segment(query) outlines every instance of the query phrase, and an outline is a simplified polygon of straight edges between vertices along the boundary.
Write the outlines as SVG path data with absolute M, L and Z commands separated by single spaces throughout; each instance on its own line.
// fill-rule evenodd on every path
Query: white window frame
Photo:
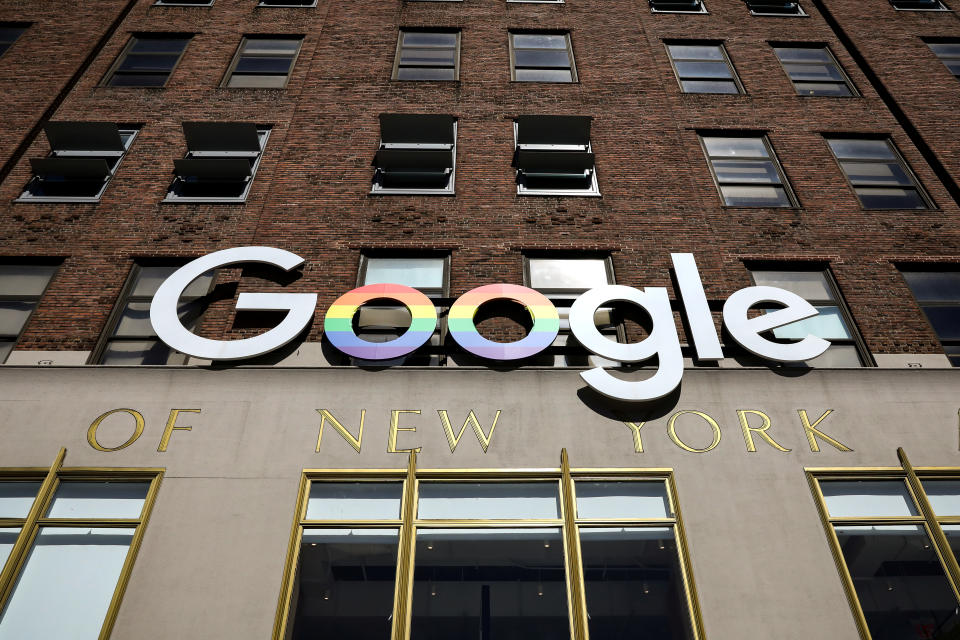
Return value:
M 176 194 L 177 187 L 181 179 L 177 176 L 171 184 L 162 203 L 201 203 L 210 202 L 241 203 L 246 201 L 252 184 L 254 180 L 271 132 L 271 127 L 257 126 L 258 138 L 260 142 L 260 152 L 256 156 L 251 167 L 251 173 L 246 182 L 246 186 L 242 194 L 237 197 L 196 197 L 180 196 Z M 252 152 L 238 151 L 215 152 L 211 151 L 188 151 L 183 158 L 253 158 Z
M 699 4 L 700 6 L 699 10 L 695 11 L 665 10 L 655 8 L 653 2 L 649 2 L 651 13 L 670 14 L 679 14 L 700 15 L 709 14 L 704 2 L 700 0 Z

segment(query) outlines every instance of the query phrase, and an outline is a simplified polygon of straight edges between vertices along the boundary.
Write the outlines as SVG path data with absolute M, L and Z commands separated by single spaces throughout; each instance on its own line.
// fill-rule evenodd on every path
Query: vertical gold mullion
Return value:
M 570 620 L 572 640 L 589 640 L 588 624 L 578 531 L 576 525 L 574 489 L 567 452 L 564 447 L 561 451 L 561 483 L 563 519 L 563 533 L 565 538 L 567 573 L 568 599 L 571 613 Z
M 907 477 L 908 481 L 927 526 L 946 568 L 946 575 L 956 598 L 960 601 L 960 566 L 950 547 L 947 539 L 940 525 L 937 521 L 935 515 L 920 481 L 903 448 L 898 448 L 897 453 Z
M 106 614 L 98 640 L 108 640 L 118 614 L 120 603 L 132 572 L 134 562 L 139 551 L 152 508 L 155 501 L 162 475 L 162 472 L 154 476 L 149 487 L 139 523 L 137 525 L 121 570 L 117 580 L 117 584 Z
M 410 603 L 412 596 L 414 549 L 414 530 L 413 523 L 416 505 L 416 451 L 410 451 L 403 496 L 401 517 L 402 521 L 398 544 L 398 557 L 395 587 L 391 640 L 405 640 L 409 636 L 410 624 Z
M 0 576 L 0 612 L 4 611 L 12 591 L 16 577 L 24 561 L 35 534 L 37 523 L 50 499 L 56 486 L 57 476 L 66 454 L 66 449 L 62 447 L 43 481 L 31 508 Z
M 299 486 L 297 505 L 292 525 L 284 571 L 281 583 L 281 587 L 273 633 L 273 640 L 281 640 L 287 634 L 288 617 L 299 560 L 300 550 L 303 528 L 302 521 L 305 517 L 305 513 L 310 483 L 306 473 L 302 473 Z
M 676 488 L 672 472 L 666 479 L 669 502 L 675 519 L 674 530 L 683 582 L 685 595 L 693 629 L 694 637 L 697 640 L 704 638 L 704 633 L 700 607 L 695 584 L 682 517 L 678 501 L 675 499 L 676 493 Z

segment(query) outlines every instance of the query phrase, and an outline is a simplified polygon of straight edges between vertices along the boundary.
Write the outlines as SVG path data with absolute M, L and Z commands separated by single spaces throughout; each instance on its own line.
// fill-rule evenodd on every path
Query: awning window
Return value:
M 584 116 L 519 116 L 517 120 L 517 145 L 557 145 L 586 147 L 590 141 L 590 132 L 591 118 Z
M 376 168 L 372 193 L 453 193 L 456 147 L 456 123 L 452 115 L 400 114 L 381 114 L 381 143 L 372 163 Z
M 184 134 L 190 154 L 194 154 L 210 152 L 218 154 L 224 154 L 237 152 L 253 154 L 259 154 L 261 150 L 260 139 L 256 125 L 249 123 L 234 123 L 218 122 L 190 123 L 184 122 L 183 127 Z
M 106 180 L 111 174 L 110 167 L 103 158 L 53 157 L 48 158 L 31 158 L 30 162 L 33 172 L 42 180 Z
M 454 123 L 453 115 L 396 114 L 380 114 L 381 136 L 381 143 L 385 145 L 397 144 L 406 145 L 428 144 L 433 145 L 453 145 L 455 140 Z
M 44 129 L 53 152 L 113 152 L 117 155 L 122 155 L 125 150 L 125 146 L 117 125 L 113 123 L 93 122 L 51 122 L 46 124 Z
M 241 202 L 245 199 L 260 161 L 262 149 L 270 132 L 251 123 L 206 122 L 202 123 L 182 123 L 188 150 L 185 158 L 174 160 L 175 179 L 168 192 L 166 201 L 234 201 Z
M 516 148 L 513 164 L 517 171 L 518 194 L 547 195 L 600 195 L 595 173 L 595 160 L 590 141 L 591 118 L 583 116 L 538 116 L 519 116 L 515 122 Z

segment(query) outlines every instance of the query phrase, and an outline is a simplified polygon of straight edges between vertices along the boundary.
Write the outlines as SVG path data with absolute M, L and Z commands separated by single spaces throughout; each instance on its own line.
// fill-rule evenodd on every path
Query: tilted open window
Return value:
M 600 196 L 595 169 L 595 160 L 590 141 L 590 128 L 591 118 L 586 116 L 538 116 L 519 116 L 514 123 L 515 140 L 516 144 L 513 165 L 516 169 L 518 194 L 596 196 Z
M 414 114 L 380 114 L 381 141 L 373 162 L 375 169 L 371 194 L 454 194 L 456 145 L 456 120 L 452 115 Z
M 31 158 L 30 162 L 34 175 L 18 200 L 25 201 L 94 202 L 98 201 L 137 133 L 134 128 L 122 129 L 113 123 L 97 122 L 48 122 L 44 129 L 51 148 L 50 154 L 44 158 Z
M 269 134 L 269 129 L 246 123 L 205 122 L 201 123 L 182 123 L 188 149 L 186 157 L 174 161 L 176 177 L 167 194 L 165 201 L 243 201 L 246 197 L 260 161 L 262 152 Z
M 790 0 L 745 0 L 745 1 L 752 15 L 785 16 L 804 16 L 806 15 L 798 3 Z
M 653 13 L 707 13 L 706 7 L 701 0 L 649 0 L 649 4 Z

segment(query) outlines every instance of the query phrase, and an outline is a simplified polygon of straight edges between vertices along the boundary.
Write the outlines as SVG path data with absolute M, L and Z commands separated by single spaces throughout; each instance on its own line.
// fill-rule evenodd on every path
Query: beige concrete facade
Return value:
M 680 391 L 653 407 L 614 405 L 589 392 L 574 370 L 401 369 L 370 371 L 353 368 L 88 368 L 10 366 L 1 368 L 0 467 L 49 466 L 61 446 L 67 447 L 66 467 L 160 467 L 167 470 L 111 637 L 115 640 L 184 638 L 263 640 L 271 637 L 301 473 L 305 468 L 403 469 L 408 454 L 387 451 L 392 412 L 397 411 L 397 449 L 420 447 L 419 468 L 559 468 L 561 448 L 567 448 L 573 468 L 673 468 L 707 638 L 856 639 L 858 633 L 803 469 L 811 467 L 898 467 L 897 447 L 903 447 L 915 466 L 960 467 L 958 424 L 960 374 L 955 370 L 813 370 L 789 375 L 764 369 L 687 370 Z M 120 408 L 138 411 L 146 422 L 142 435 L 118 451 L 98 451 L 87 441 L 91 424 L 103 413 Z M 134 418 L 126 411 L 105 417 L 94 435 L 102 448 L 118 447 L 134 435 Z M 456 431 L 472 409 L 486 434 L 500 411 L 486 454 L 469 425 L 452 452 L 437 413 L 446 410 Z M 319 409 L 326 409 L 356 436 L 364 409 L 364 430 L 359 454 L 327 423 L 318 450 Z M 832 409 L 816 428 L 853 450 L 844 452 L 817 436 L 818 452 L 813 452 L 798 413 L 802 409 L 812 422 Z M 772 424 L 765 433 L 788 452 L 779 451 L 754 431 L 752 453 L 737 410 L 753 429 L 762 426 L 764 413 Z M 198 409 L 178 415 L 174 429 L 165 452 L 157 451 L 172 409 Z M 708 451 L 716 433 L 703 415 L 710 417 L 720 429 L 721 441 Z

